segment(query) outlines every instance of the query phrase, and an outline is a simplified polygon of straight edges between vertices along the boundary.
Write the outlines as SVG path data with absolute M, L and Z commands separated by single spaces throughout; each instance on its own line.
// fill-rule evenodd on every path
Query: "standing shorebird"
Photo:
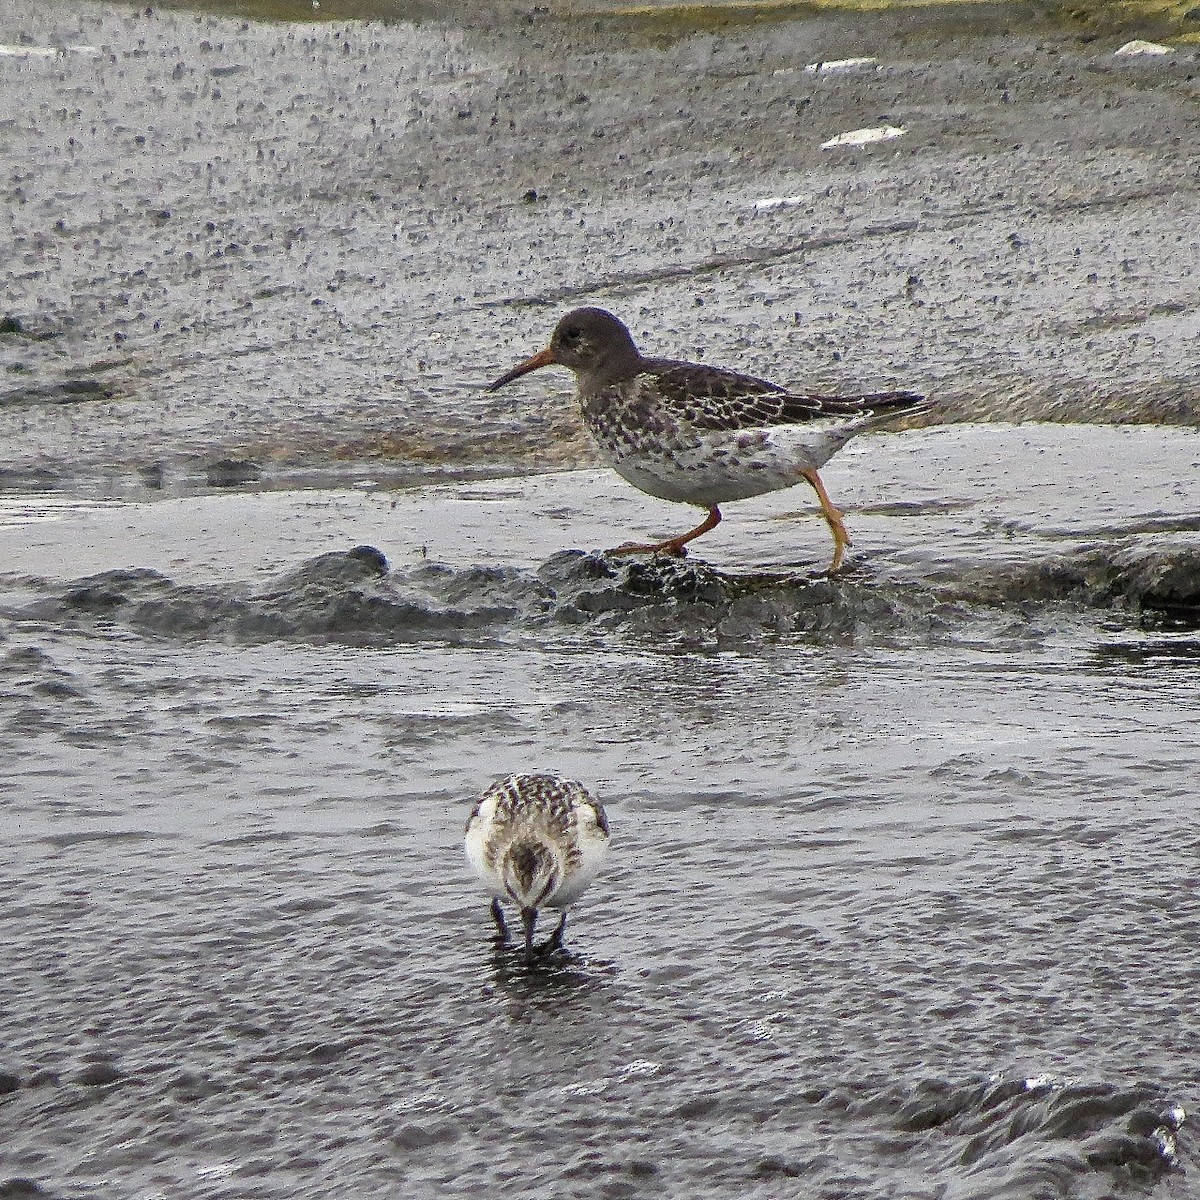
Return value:
M 624 323 L 603 309 L 588 307 L 574 309 L 557 324 L 549 346 L 488 385 L 491 392 L 531 371 L 557 363 L 576 372 L 578 398 L 585 421 L 605 457 L 619 474 L 647 494 L 708 509 L 704 522 L 683 534 L 652 544 L 626 543 L 609 553 L 665 553 L 683 556 L 685 545 L 721 522 L 720 504 L 786 488 L 804 480 L 814 488 L 835 543 L 831 574 L 840 568 L 850 542 L 841 513 L 831 502 L 817 470 L 853 436 L 920 408 L 925 398 L 913 392 L 895 391 L 840 397 L 797 393 L 756 377 L 701 364 L 642 357 Z
M 604 809 L 580 783 L 547 774 L 516 774 L 493 783 L 482 795 L 466 822 L 465 852 L 477 875 L 493 895 L 491 911 L 502 939 L 509 935 L 500 901 L 509 901 L 521 909 L 526 959 L 533 957 L 533 939 L 538 910 L 546 905 L 561 910 L 559 924 L 540 951 L 561 947 L 566 921 L 566 907 L 575 901 L 599 872 L 609 846 L 609 827 Z

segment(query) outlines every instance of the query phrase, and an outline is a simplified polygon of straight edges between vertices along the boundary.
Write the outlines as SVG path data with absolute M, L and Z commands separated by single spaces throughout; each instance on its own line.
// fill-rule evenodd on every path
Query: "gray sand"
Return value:
M 1121 36 L 1083 43 L 1019 10 L 974 10 L 970 29 L 922 15 L 833 16 L 669 37 L 659 27 L 498 16 L 483 28 L 368 24 L 248 24 L 177 12 L 0 3 L 0 42 L 89 45 L 102 52 L 0 60 L 2 86 L 23 101 L 0 132 L 12 163 L 10 237 L 0 242 L 10 312 L 27 333 L 1 335 L 0 443 L 15 481 L 107 479 L 106 488 L 139 488 L 135 467 L 163 469 L 168 489 L 202 482 L 204 462 L 252 457 L 275 477 L 369 458 L 402 472 L 574 465 L 591 460 L 559 378 L 533 380 L 517 394 L 483 397 L 478 385 L 543 342 L 559 311 L 585 299 L 617 310 L 650 353 L 702 358 L 808 386 L 869 387 L 900 381 L 938 397 L 946 417 L 1195 421 L 1198 128 L 1194 113 L 1195 50 L 1157 57 L 1114 58 Z M 880 125 L 905 129 L 903 137 L 860 148 L 820 149 L 833 135 Z M 864 54 L 878 57 L 867 69 L 810 74 L 807 65 Z

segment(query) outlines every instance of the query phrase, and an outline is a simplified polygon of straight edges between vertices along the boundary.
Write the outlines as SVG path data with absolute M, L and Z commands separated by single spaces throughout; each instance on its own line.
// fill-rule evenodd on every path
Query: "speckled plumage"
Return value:
M 494 782 L 477 801 L 466 824 L 465 847 L 470 864 L 493 896 L 493 915 L 503 936 L 507 932 L 499 902 L 511 902 L 521 910 L 527 955 L 532 952 L 532 936 L 538 910 L 546 905 L 563 910 L 559 925 L 548 945 L 560 945 L 566 907 L 577 899 L 598 873 L 609 845 L 608 822 L 603 808 L 579 782 L 547 774 L 516 774 Z
M 709 509 L 708 520 L 691 532 L 656 544 L 619 547 L 619 553 L 638 550 L 683 553 L 683 545 L 720 522 L 719 504 L 778 490 L 806 480 L 815 488 L 835 539 L 835 571 L 849 542 L 839 513 L 830 502 L 816 471 L 853 436 L 921 406 L 924 397 L 903 390 L 842 397 L 794 392 L 766 380 L 712 366 L 641 356 L 626 327 L 614 315 L 597 308 L 581 308 L 567 314 L 556 327 L 549 347 L 490 384 L 491 391 L 542 365 L 562 364 L 576 371 L 578 400 L 585 421 L 605 457 L 619 474 L 648 494 Z

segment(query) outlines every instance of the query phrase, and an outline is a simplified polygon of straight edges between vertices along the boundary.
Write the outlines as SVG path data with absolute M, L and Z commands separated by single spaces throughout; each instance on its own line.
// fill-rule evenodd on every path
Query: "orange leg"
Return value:
M 841 512 L 833 505 L 818 474 L 815 469 L 804 469 L 800 473 L 816 492 L 819 499 L 824 517 L 830 528 L 835 544 L 835 551 L 829 574 L 837 573 L 843 562 L 846 548 L 852 544 L 846 529 Z
M 620 555 L 635 553 L 663 553 L 679 557 L 686 556 L 685 544 L 718 526 L 722 518 L 718 507 L 714 505 L 710 509 L 706 518 L 701 524 L 684 534 L 653 544 L 627 543 L 606 553 Z

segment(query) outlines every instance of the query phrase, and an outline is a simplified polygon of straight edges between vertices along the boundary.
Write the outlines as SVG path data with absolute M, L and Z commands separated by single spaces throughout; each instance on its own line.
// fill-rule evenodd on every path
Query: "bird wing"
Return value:
M 886 408 L 901 411 L 914 407 L 924 398 L 907 390 L 847 396 L 835 396 L 794 393 L 774 383 L 730 370 L 671 360 L 646 360 L 642 372 L 651 377 L 660 402 L 674 418 L 695 428 L 728 431 L 784 425 L 797 425 L 828 418 L 863 417 Z

